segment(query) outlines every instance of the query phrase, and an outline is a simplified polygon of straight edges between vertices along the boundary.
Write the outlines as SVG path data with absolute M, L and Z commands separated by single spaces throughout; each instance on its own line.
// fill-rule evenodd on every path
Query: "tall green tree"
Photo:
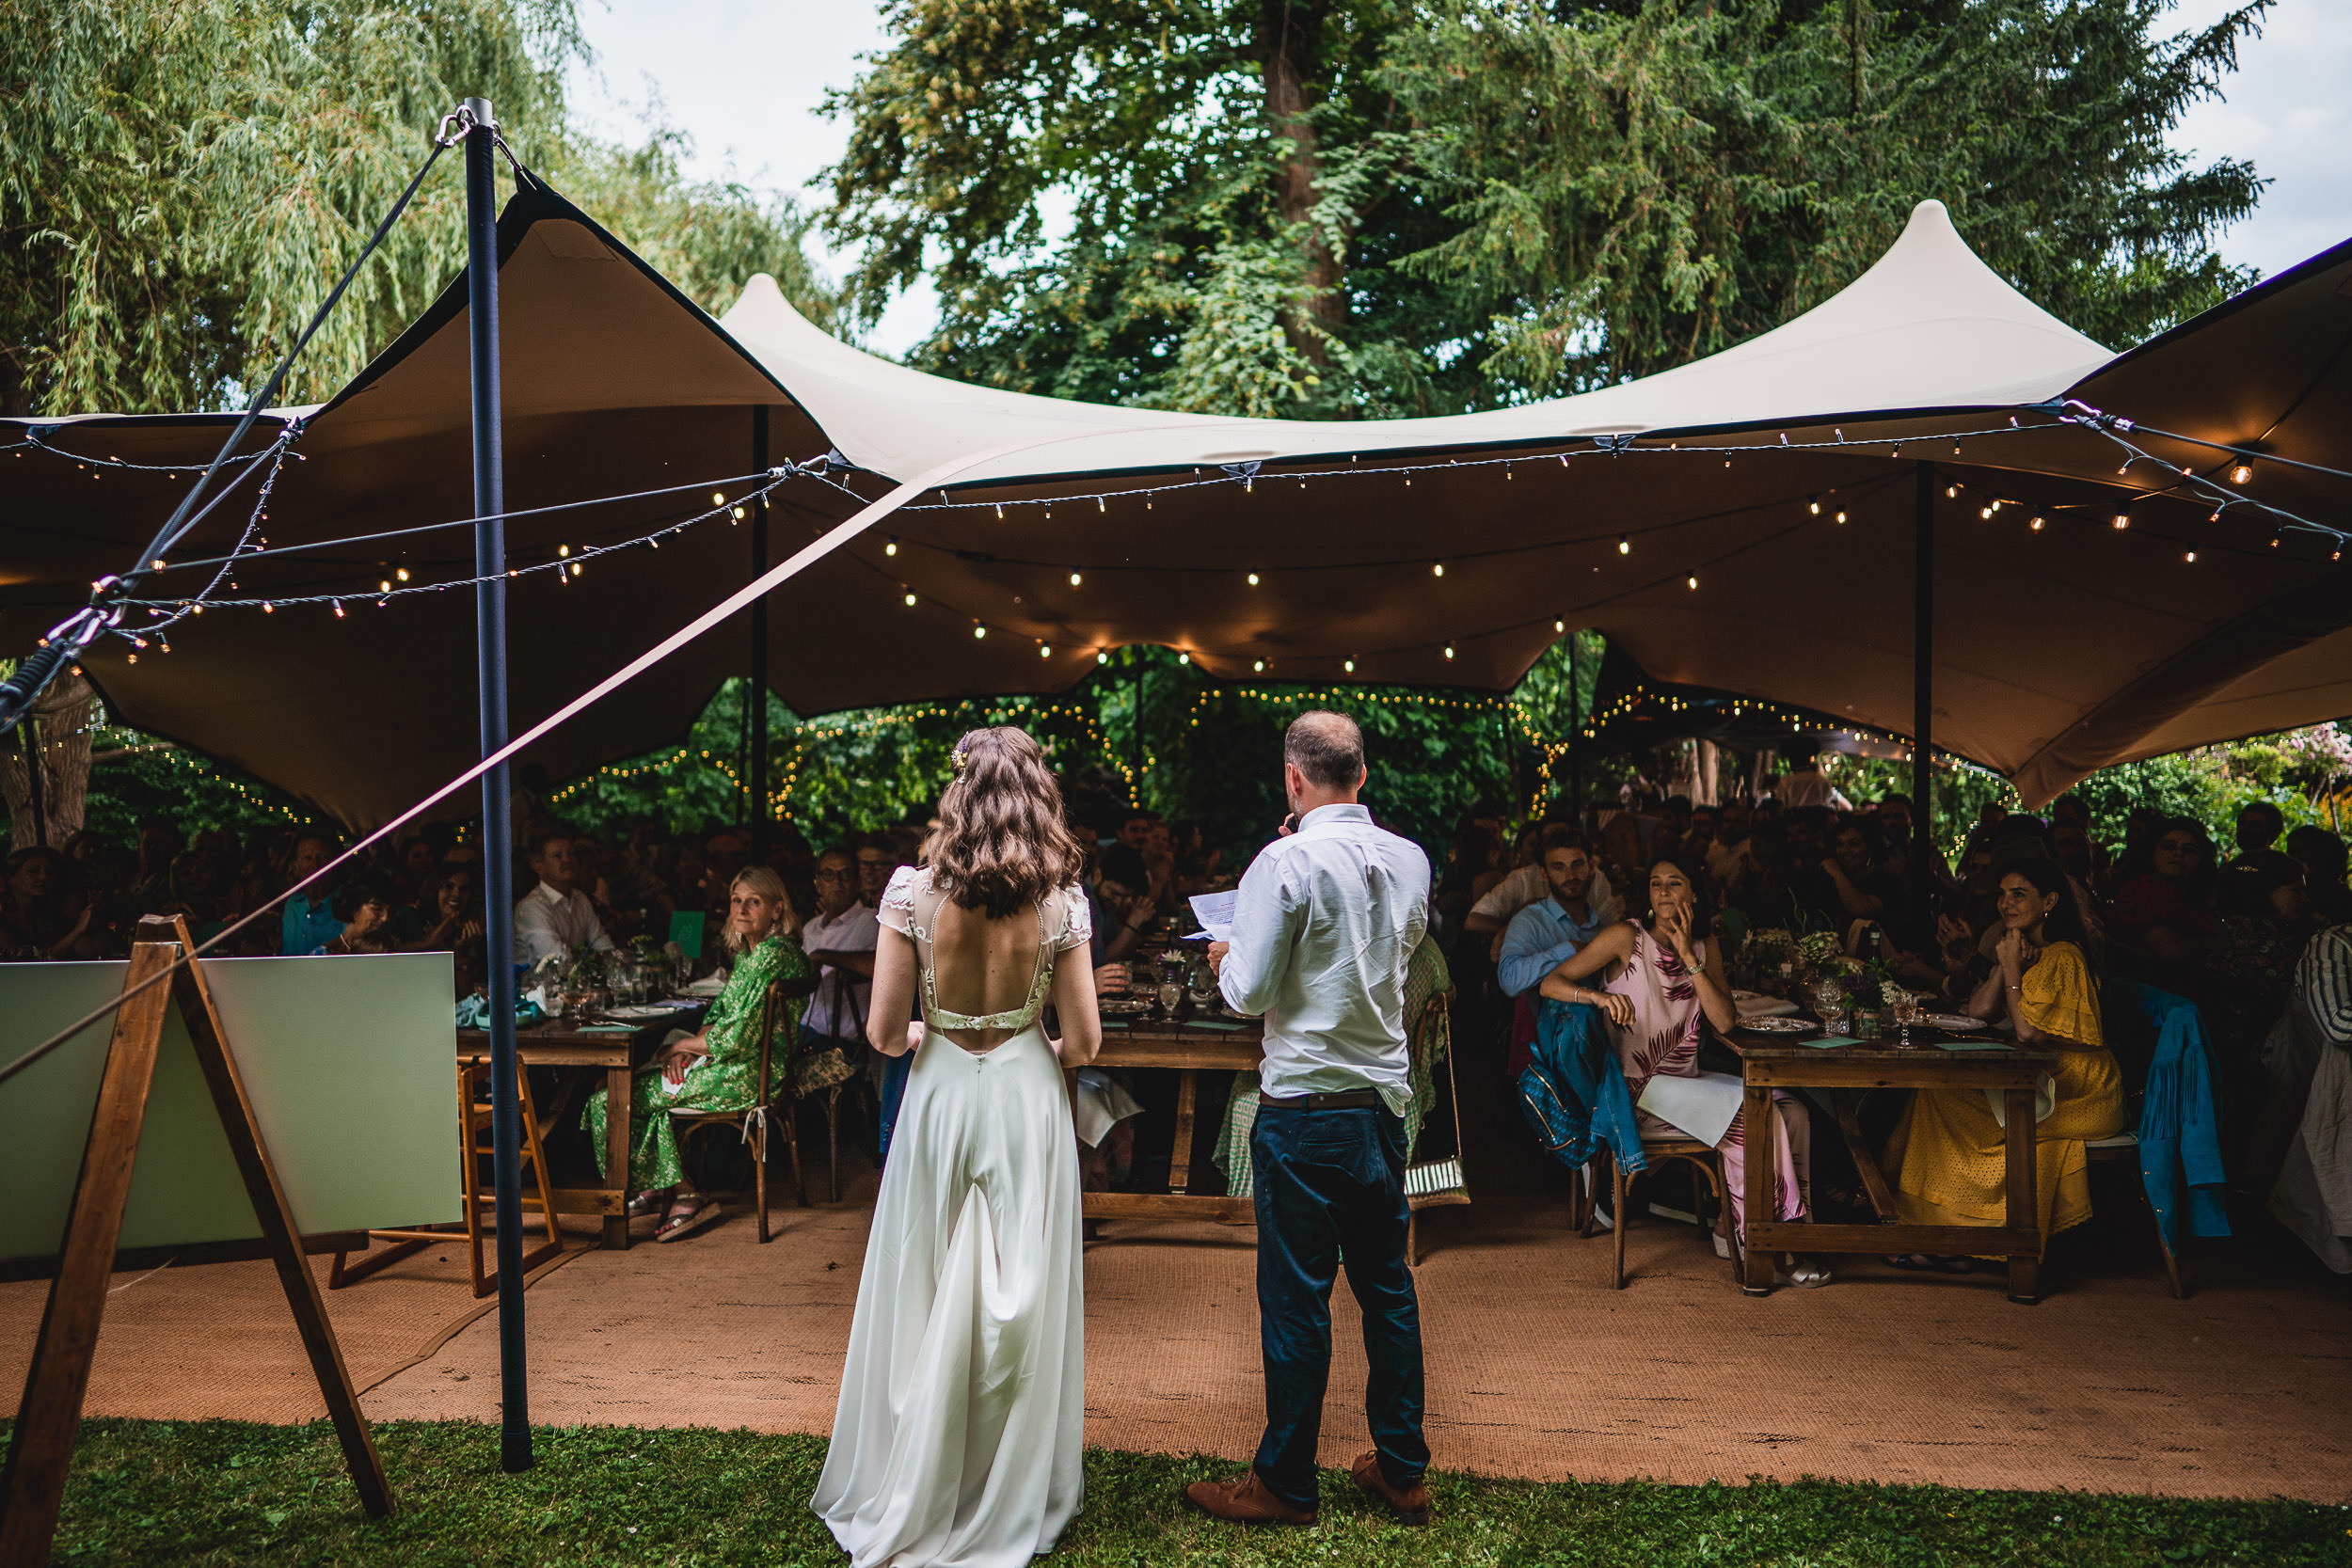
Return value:
M 640 148 L 602 146 L 567 126 L 562 72 L 584 49 L 569 0 L 0 0 L 0 412 L 144 411 L 224 405 L 272 364 L 415 169 L 436 119 L 468 95 L 490 98 L 517 153 L 648 255 L 707 306 L 723 307 L 752 271 L 773 271 L 802 309 L 829 319 L 830 295 L 802 253 L 803 214 L 735 185 L 691 185 L 680 176 L 678 138 L 658 131 Z M 288 401 L 319 401 L 339 388 L 415 315 L 463 262 L 462 182 L 448 158 L 294 370 Z
M 1522 0 L 895 0 L 885 13 L 893 40 L 832 106 L 850 123 L 829 223 L 865 254 L 851 288 L 865 316 L 920 275 L 940 290 L 942 323 L 919 359 L 993 384 L 1071 396 L 1242 414 L 1442 412 L 1555 395 L 1670 367 L 1778 324 L 1840 288 L 1889 242 L 1916 200 L 1940 197 L 1988 261 L 2060 316 L 2105 341 L 2131 342 L 2248 281 L 2212 253 L 2218 227 L 2252 209 L 2261 184 L 2246 164 L 2187 165 L 2163 139 L 2187 107 L 2216 90 L 2268 0 L 2256 0 L 2197 35 L 2160 37 L 2165 0 L 1637 0 L 1540 6 Z

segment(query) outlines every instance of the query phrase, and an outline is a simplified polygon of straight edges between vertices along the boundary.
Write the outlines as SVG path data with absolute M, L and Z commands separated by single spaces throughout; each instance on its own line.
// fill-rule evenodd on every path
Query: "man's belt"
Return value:
M 1368 1089 L 1323 1093 L 1311 1093 L 1289 1097 L 1279 1097 L 1260 1091 L 1261 1106 L 1283 1110 L 1322 1110 L 1375 1107 L 1382 1103 L 1376 1090 Z

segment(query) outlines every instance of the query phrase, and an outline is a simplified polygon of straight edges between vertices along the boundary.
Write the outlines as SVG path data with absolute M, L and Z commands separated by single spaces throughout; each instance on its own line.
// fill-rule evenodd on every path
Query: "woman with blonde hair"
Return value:
M 735 962 L 698 1035 L 673 1030 L 652 1069 L 639 1077 L 631 1097 L 629 1126 L 631 1212 L 648 1212 L 668 1196 L 668 1211 L 656 1232 L 657 1241 L 673 1242 L 720 1217 L 716 1200 L 697 1191 L 684 1177 L 671 1111 L 684 1109 L 716 1112 L 749 1110 L 757 1099 L 758 1021 L 766 993 L 772 983 L 787 1005 L 769 1020 L 771 1041 L 797 1038 L 799 1019 L 818 974 L 796 939 L 801 918 L 775 871 L 758 864 L 738 874 L 731 886 L 723 943 Z M 607 1094 L 600 1088 L 590 1097 L 582 1120 L 596 1149 L 606 1148 Z M 771 1059 L 771 1074 L 786 1066 Z
M 1050 1550 L 1082 1501 L 1083 1372 L 1080 1183 L 1065 1070 L 1089 1063 L 1100 1045 L 1080 847 L 1065 826 L 1061 793 L 1034 739 L 1015 727 L 969 731 L 958 743 L 924 866 L 899 868 L 882 896 L 867 1036 L 879 1052 L 914 1056 L 871 1228 L 829 1453 L 812 1503 L 855 1564 L 1020 1565 Z M 1064 1033 L 1050 1038 L 1040 1021 L 1050 999 Z M 907 1022 L 919 993 L 922 1022 Z

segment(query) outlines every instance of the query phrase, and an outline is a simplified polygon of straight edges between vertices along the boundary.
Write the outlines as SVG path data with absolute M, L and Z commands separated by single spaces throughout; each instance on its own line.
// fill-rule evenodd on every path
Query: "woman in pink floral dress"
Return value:
M 1600 933 L 1539 983 L 1542 996 L 1557 1001 L 1593 1006 L 1606 1020 L 1645 1133 L 1700 1138 L 1719 1150 L 1736 1236 L 1745 1236 L 1746 1180 L 1740 1080 L 1735 1075 L 1702 1071 L 1697 1064 L 1703 1016 L 1726 1032 L 1736 1023 L 1737 1010 L 1711 939 L 1692 934 L 1708 926 L 1692 879 L 1672 859 L 1661 859 L 1649 869 L 1649 923 L 1621 922 Z M 1776 1148 L 1775 1219 L 1808 1219 L 1810 1122 L 1804 1101 L 1776 1089 L 1771 1122 Z M 1808 1260 L 1784 1256 L 1779 1277 L 1788 1284 L 1817 1285 L 1829 1281 L 1828 1270 Z M 1600 979 L 1597 990 L 1583 982 Z

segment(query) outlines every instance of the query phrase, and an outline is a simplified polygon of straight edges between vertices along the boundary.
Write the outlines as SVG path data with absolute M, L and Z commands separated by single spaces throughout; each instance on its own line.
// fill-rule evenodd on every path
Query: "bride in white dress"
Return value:
M 868 1025 L 871 1043 L 888 1054 L 916 1052 L 869 1235 L 831 1446 L 812 1503 L 858 1568 L 923 1564 L 1014 1568 L 1051 1549 L 1083 1500 L 1083 1305 L 1079 1168 L 1064 1071 L 1092 1060 L 1100 1045 L 1080 847 L 1064 824 L 1061 794 L 1034 740 L 1019 728 L 972 730 L 959 743 L 924 867 L 899 869 L 883 896 Z M 1039 1021 L 1049 999 L 1062 1022 L 1062 1038 L 1049 1038 Z M 922 1023 L 907 1021 L 919 990 Z

